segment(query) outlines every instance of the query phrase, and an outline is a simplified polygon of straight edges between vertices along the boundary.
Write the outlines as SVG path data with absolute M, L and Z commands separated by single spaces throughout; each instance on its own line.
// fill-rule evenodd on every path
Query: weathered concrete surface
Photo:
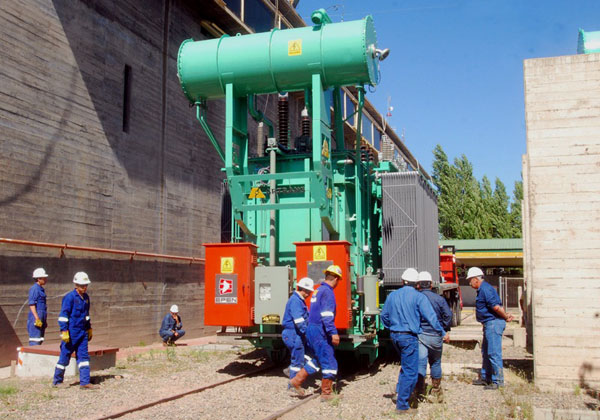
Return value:
M 576 385 L 582 388 L 600 388 L 600 142 L 600 53 L 527 60 L 524 64 L 525 100 L 527 133 L 527 155 L 523 158 L 524 198 L 523 204 L 525 272 L 528 285 L 528 302 L 532 315 L 533 348 L 535 364 L 535 383 L 543 389 L 556 388 L 572 389 Z

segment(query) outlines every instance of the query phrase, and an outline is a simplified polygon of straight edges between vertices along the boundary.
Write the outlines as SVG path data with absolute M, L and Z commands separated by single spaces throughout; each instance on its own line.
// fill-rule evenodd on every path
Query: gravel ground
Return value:
M 66 389 L 55 389 L 50 386 L 50 379 L 12 379 L 0 380 L 0 419 L 93 419 L 245 373 L 265 364 L 266 360 L 262 351 L 249 349 L 228 352 L 206 351 L 191 346 L 165 350 L 154 350 L 119 361 L 117 367 L 92 374 L 93 382 L 100 384 L 100 389 L 92 391 L 80 390 L 74 378 L 69 383 L 74 384 Z M 506 387 L 499 391 L 486 391 L 469 383 L 477 373 L 469 371 L 444 377 L 444 403 L 422 403 L 413 419 L 496 419 L 532 419 L 533 407 L 590 409 L 598 407 L 598 401 L 576 390 L 569 394 L 540 393 L 527 379 L 532 365 L 530 356 L 521 349 L 509 347 L 504 349 Z M 248 378 L 121 417 L 125 419 L 261 419 L 299 400 L 286 392 L 287 380 L 279 369 Z M 371 420 L 396 418 L 391 398 L 400 366 L 391 360 L 380 362 L 367 371 L 350 372 L 351 367 L 346 368 L 346 378 L 339 383 L 340 393 L 333 401 L 322 403 L 316 399 L 281 418 L 289 420 L 306 419 L 367 419 Z M 463 363 L 478 363 L 481 359 L 479 350 L 444 346 L 444 362 Z M 318 389 L 318 380 L 308 384 L 310 392 Z

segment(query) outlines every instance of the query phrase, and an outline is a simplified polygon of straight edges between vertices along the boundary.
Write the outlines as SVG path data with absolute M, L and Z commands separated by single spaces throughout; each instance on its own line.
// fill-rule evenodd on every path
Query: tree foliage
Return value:
M 480 239 L 521 237 L 521 201 L 523 197 L 523 190 L 522 181 L 515 182 L 512 201 L 507 193 L 506 188 L 500 179 L 496 178 L 493 190 L 490 181 L 485 175 L 479 183 L 473 173 L 473 166 L 464 154 L 454 159 L 453 165 L 449 163 L 448 158 L 442 147 L 438 143 L 433 152 L 434 156 L 432 180 L 437 190 L 440 234 L 443 238 L 454 239 Z

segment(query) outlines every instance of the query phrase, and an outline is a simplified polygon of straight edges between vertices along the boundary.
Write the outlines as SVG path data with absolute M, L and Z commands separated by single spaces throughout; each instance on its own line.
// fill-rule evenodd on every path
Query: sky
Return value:
M 523 63 L 525 59 L 576 54 L 579 28 L 589 31 L 600 31 L 600 0 L 312 0 L 300 0 L 296 10 L 309 23 L 311 11 L 324 7 L 334 22 L 360 19 L 370 13 L 373 17 L 377 34 L 378 48 L 391 48 L 390 56 L 381 63 L 381 82 L 374 93 L 368 93 L 367 97 L 381 113 L 385 112 L 389 96 L 394 109 L 389 124 L 400 134 L 404 129 L 406 145 L 419 162 L 430 174 L 434 147 L 440 143 L 451 161 L 464 153 L 474 166 L 474 173 L 479 181 L 486 174 L 493 186 L 497 176 L 505 185 L 508 193 L 512 193 L 515 181 L 521 180 L 521 156 L 526 153 L 526 136 L 523 75 Z

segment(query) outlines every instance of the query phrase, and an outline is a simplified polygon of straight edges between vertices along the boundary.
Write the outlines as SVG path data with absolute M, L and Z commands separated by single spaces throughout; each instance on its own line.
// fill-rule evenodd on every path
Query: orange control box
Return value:
M 244 327 L 253 326 L 254 286 L 254 271 L 257 264 L 257 246 L 251 243 L 215 243 L 213 244 L 202 244 L 206 247 L 205 266 L 205 295 L 204 324 L 210 326 L 235 326 Z
M 352 313 L 350 268 L 351 264 L 349 250 L 350 243 L 346 241 L 323 241 L 319 242 L 298 242 L 293 244 L 296 245 L 297 280 L 303 277 L 309 277 L 314 280 L 316 288 L 326 276 L 322 273 L 328 266 L 334 264 L 339 266 L 342 270 L 342 281 L 340 281 L 334 290 L 336 301 L 336 309 L 335 326 L 339 329 L 346 329 L 352 327 Z M 307 305 L 310 305 L 310 299 L 307 299 Z

